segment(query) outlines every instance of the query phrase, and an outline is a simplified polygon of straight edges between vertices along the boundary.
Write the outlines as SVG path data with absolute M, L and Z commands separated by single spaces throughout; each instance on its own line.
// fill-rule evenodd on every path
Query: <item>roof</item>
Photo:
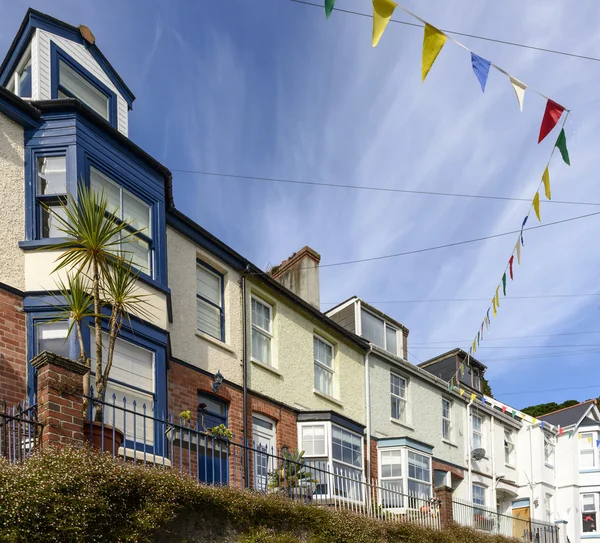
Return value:
M 588 416 L 586 416 L 582 421 L 579 426 L 580 428 L 587 427 L 592 427 L 599 426 L 600 422 Z
M 542 416 L 536 417 L 540 420 L 543 420 L 553 425 L 558 426 L 565 427 L 578 424 L 588 413 L 594 405 L 594 400 L 587 400 L 587 401 L 570 407 L 564 408 Z
M 246 271 L 250 275 L 287 298 L 296 305 L 302 308 L 314 318 L 327 326 L 365 352 L 369 350 L 370 346 L 369 342 L 346 329 L 294 293 L 226 244 L 217 238 L 186 215 L 176 209 L 168 209 L 167 220 L 168 224 L 195 242 L 203 245 L 208 251 L 216 252 L 217 256 L 233 266 Z
M 458 356 L 464 360 L 468 357 L 470 365 L 484 370 L 488 368 L 484 364 L 480 362 L 471 355 L 468 355 L 466 352 L 459 348 L 455 348 L 442 354 L 435 357 L 419 364 L 420 367 L 427 368 L 430 366 L 437 365 L 441 362 L 454 356 Z M 456 372 L 456 367 L 455 370 L 449 377 L 450 379 Z
M 126 100 L 129 105 L 135 100 L 135 96 L 100 50 L 97 45 L 85 41 L 78 28 L 34 9 L 29 8 L 13 41 L 0 67 L 0 78 L 7 70 L 12 72 L 12 66 L 19 58 L 29 39 L 29 35 L 33 28 L 41 28 L 66 37 L 72 40 L 85 45 L 88 50 L 102 67 Z
M 408 334 L 409 330 L 406 326 L 401 323 L 359 297 L 355 295 L 351 297 L 336 305 L 328 310 L 327 310 L 326 314 L 331 314 L 337 312 L 338 309 L 352 301 L 360 301 L 362 306 L 366 307 L 369 311 L 377 315 L 395 326 L 400 329 L 404 331 Z

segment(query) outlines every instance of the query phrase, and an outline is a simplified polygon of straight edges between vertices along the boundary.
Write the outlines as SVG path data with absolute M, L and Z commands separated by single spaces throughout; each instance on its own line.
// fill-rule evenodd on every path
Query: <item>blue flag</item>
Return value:
M 491 65 L 490 61 L 486 60 L 472 52 L 471 53 L 471 58 L 473 70 L 481 86 L 483 92 L 484 92 L 489 73 L 490 65 Z
M 523 234 L 523 230 L 528 219 L 528 216 L 526 216 L 523 221 L 521 231 L 521 244 L 524 246 Z

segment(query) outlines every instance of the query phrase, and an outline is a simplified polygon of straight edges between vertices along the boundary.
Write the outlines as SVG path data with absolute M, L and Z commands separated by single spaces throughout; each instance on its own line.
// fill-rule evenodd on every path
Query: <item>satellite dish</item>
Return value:
M 477 448 L 473 450 L 472 449 L 471 455 L 474 460 L 478 461 L 484 458 L 486 453 L 486 452 L 484 448 Z

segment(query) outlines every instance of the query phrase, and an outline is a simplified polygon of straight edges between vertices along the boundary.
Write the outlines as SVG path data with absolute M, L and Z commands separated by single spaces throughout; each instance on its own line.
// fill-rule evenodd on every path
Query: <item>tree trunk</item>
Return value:
M 96 391 L 95 398 L 101 400 L 104 392 L 102 373 L 102 338 L 101 315 L 100 284 L 100 277 L 98 263 L 97 259 L 93 258 L 93 288 L 94 310 L 95 315 L 94 320 L 96 351 Z M 95 418 L 98 422 L 102 420 L 102 405 L 98 405 Z
M 107 385 L 108 379 L 112 365 L 116 340 L 119 331 L 118 312 L 117 308 L 113 306 L 110 319 L 109 330 L 109 343 L 108 347 L 106 368 L 102 377 L 104 391 Z
M 75 322 L 77 338 L 79 343 L 80 353 L 78 358 L 80 363 L 86 366 L 88 370 L 84 376 L 83 381 L 83 412 L 84 418 L 87 418 L 89 402 L 88 397 L 90 393 L 90 379 L 91 367 L 90 360 L 87 356 L 81 328 L 82 324 L 81 322 Z

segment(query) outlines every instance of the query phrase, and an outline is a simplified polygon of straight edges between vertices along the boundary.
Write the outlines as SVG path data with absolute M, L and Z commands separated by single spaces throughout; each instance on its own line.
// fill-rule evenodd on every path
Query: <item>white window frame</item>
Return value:
M 406 494 L 409 494 L 408 487 L 410 481 L 414 481 L 418 483 L 423 485 L 427 485 L 429 490 L 428 497 L 432 497 L 433 488 L 432 490 L 433 482 L 432 457 L 419 451 L 408 449 L 406 451 Z M 410 471 L 409 467 L 410 459 L 410 454 L 415 454 L 427 459 L 429 466 L 428 470 L 430 476 L 428 481 L 423 480 L 415 478 L 410 476 Z M 417 497 L 423 498 L 423 496 L 419 496 Z
M 485 448 L 484 435 L 485 435 L 484 428 L 485 421 L 483 416 L 472 412 L 471 419 L 472 417 L 471 426 L 471 439 L 472 441 L 471 446 L 472 450 L 479 448 Z M 480 420 L 479 431 L 476 431 L 475 423 L 475 419 Z M 479 436 L 479 444 L 477 447 L 475 444 L 475 436 Z
M 408 390 L 409 384 L 409 380 L 405 377 L 393 371 L 390 371 L 390 419 L 402 423 L 407 423 L 408 419 L 408 415 L 407 411 L 409 399 L 408 398 L 409 394 Z M 392 389 L 394 377 L 404 382 L 404 388 L 405 398 L 391 391 Z M 401 417 L 396 419 L 393 415 L 393 408 L 394 402 L 398 402 L 399 406 L 403 409 L 400 410 Z
M 593 431 L 581 432 L 579 439 L 579 470 L 594 470 L 598 469 L 600 462 L 599 449 L 596 447 L 597 433 Z M 585 455 L 589 455 L 592 459 L 592 465 L 583 467 L 581 459 Z M 584 445 L 588 443 L 588 438 L 591 438 L 591 443 L 589 447 Z
M 452 417 L 453 403 L 449 398 L 442 397 L 442 439 L 451 442 L 452 440 Z M 444 415 L 445 405 L 447 403 L 447 416 Z
M 478 505 L 482 507 L 487 507 L 488 495 L 487 497 L 488 492 L 488 488 L 482 484 L 473 482 L 471 490 L 472 500 L 473 505 Z M 479 504 L 475 502 L 475 488 L 483 490 L 483 499 L 484 503 L 483 504 Z
M 274 470 L 276 466 L 278 452 L 277 451 L 277 421 L 266 416 L 256 412 L 252 412 L 252 431 L 254 454 L 254 488 L 265 491 L 268 489 L 268 474 Z M 260 436 L 271 441 L 271 448 L 266 450 L 259 445 Z M 270 430 L 259 425 L 255 425 L 255 420 L 268 424 L 272 426 Z M 263 462 L 266 458 L 266 474 L 260 473 L 263 466 Z
M 314 387 L 317 392 L 331 397 L 335 397 L 335 346 L 318 334 L 314 334 L 313 339 L 313 354 L 315 377 L 317 366 L 322 370 L 328 372 L 331 376 L 331 391 L 326 391 L 321 390 L 317 387 L 316 378 L 314 381 Z M 331 367 L 328 366 L 317 360 L 315 356 L 314 357 L 315 342 L 320 342 L 331 348 Z
M 330 424 L 327 422 L 303 422 L 297 424 L 299 450 L 304 451 L 304 458 L 328 459 L 330 455 L 330 448 L 329 444 L 330 440 Z M 324 432 L 324 454 L 307 454 L 304 447 L 303 432 L 303 428 L 323 427 Z
M 9 80 L 5 88 L 16 95 L 26 100 L 31 100 L 33 97 L 33 80 L 32 82 L 32 87 L 31 92 L 32 96 L 25 97 L 21 97 L 19 93 L 20 85 L 20 79 L 19 72 L 21 72 L 28 62 L 32 63 L 32 59 L 31 46 L 28 46 L 18 63 Z M 31 72 L 31 78 L 33 79 L 33 66 L 32 64 Z
M 551 440 L 551 439 L 548 435 L 544 435 L 544 453 L 545 465 L 554 468 L 555 464 L 555 444 Z
M 482 377 L 480 374 L 479 370 L 474 369 L 472 373 L 472 382 L 473 388 L 477 391 L 482 392 Z
M 267 302 L 256 295 L 252 294 L 250 307 L 252 332 L 253 334 L 256 330 L 256 333 L 260 334 L 268 339 L 268 361 L 265 362 L 255 358 L 251 347 L 251 360 L 260 364 L 266 365 L 274 367 L 272 343 L 273 345 L 273 305 Z M 252 317 L 252 300 L 253 300 L 269 309 L 269 331 L 257 325 Z M 251 339 L 251 346 L 252 344 L 252 337 Z
M 225 322 L 224 299 L 224 274 L 214 271 L 210 265 L 199 259 L 196 259 L 196 274 L 200 269 L 200 271 L 218 279 L 219 283 L 219 303 L 215 305 L 215 303 L 196 291 L 197 304 L 202 303 L 219 310 L 219 337 L 217 337 L 204 330 L 200 329 L 197 323 L 197 330 L 202 333 L 221 341 L 225 342 Z
M 402 329 L 400 329 L 395 325 L 361 305 L 361 311 L 368 313 L 372 317 L 382 322 L 383 326 L 383 346 L 379 346 L 391 354 L 398 357 L 403 358 L 403 339 L 398 338 L 403 338 L 402 333 Z M 387 344 L 387 328 L 393 329 L 396 334 L 396 345 L 394 351 L 390 351 Z M 361 315 L 361 335 L 365 336 L 362 333 L 362 312 Z
M 389 447 L 391 448 L 383 448 L 378 450 L 378 484 L 381 490 L 378 494 L 379 505 L 386 508 L 386 510 L 400 510 L 404 508 L 405 504 L 407 469 L 405 448 Z M 385 453 L 398 453 L 400 457 L 400 476 L 383 477 L 383 458 Z M 386 483 L 395 483 L 399 483 L 400 488 L 399 491 L 386 487 Z M 392 498 L 392 505 L 387 505 L 384 499 L 387 491 Z
M 504 451 L 505 465 L 510 466 L 514 466 L 515 452 L 515 446 L 513 438 L 513 434 L 512 430 L 508 428 L 504 428 Z
M 597 524 L 600 519 L 600 492 L 582 492 L 580 495 L 581 510 L 582 520 L 586 514 L 596 514 L 596 532 L 583 532 L 583 522 L 582 525 L 582 533 L 588 534 L 589 533 L 598 533 L 599 529 Z M 593 501 L 592 505 L 593 509 L 586 509 L 587 505 L 584 504 L 584 496 L 590 497 L 591 495 Z

